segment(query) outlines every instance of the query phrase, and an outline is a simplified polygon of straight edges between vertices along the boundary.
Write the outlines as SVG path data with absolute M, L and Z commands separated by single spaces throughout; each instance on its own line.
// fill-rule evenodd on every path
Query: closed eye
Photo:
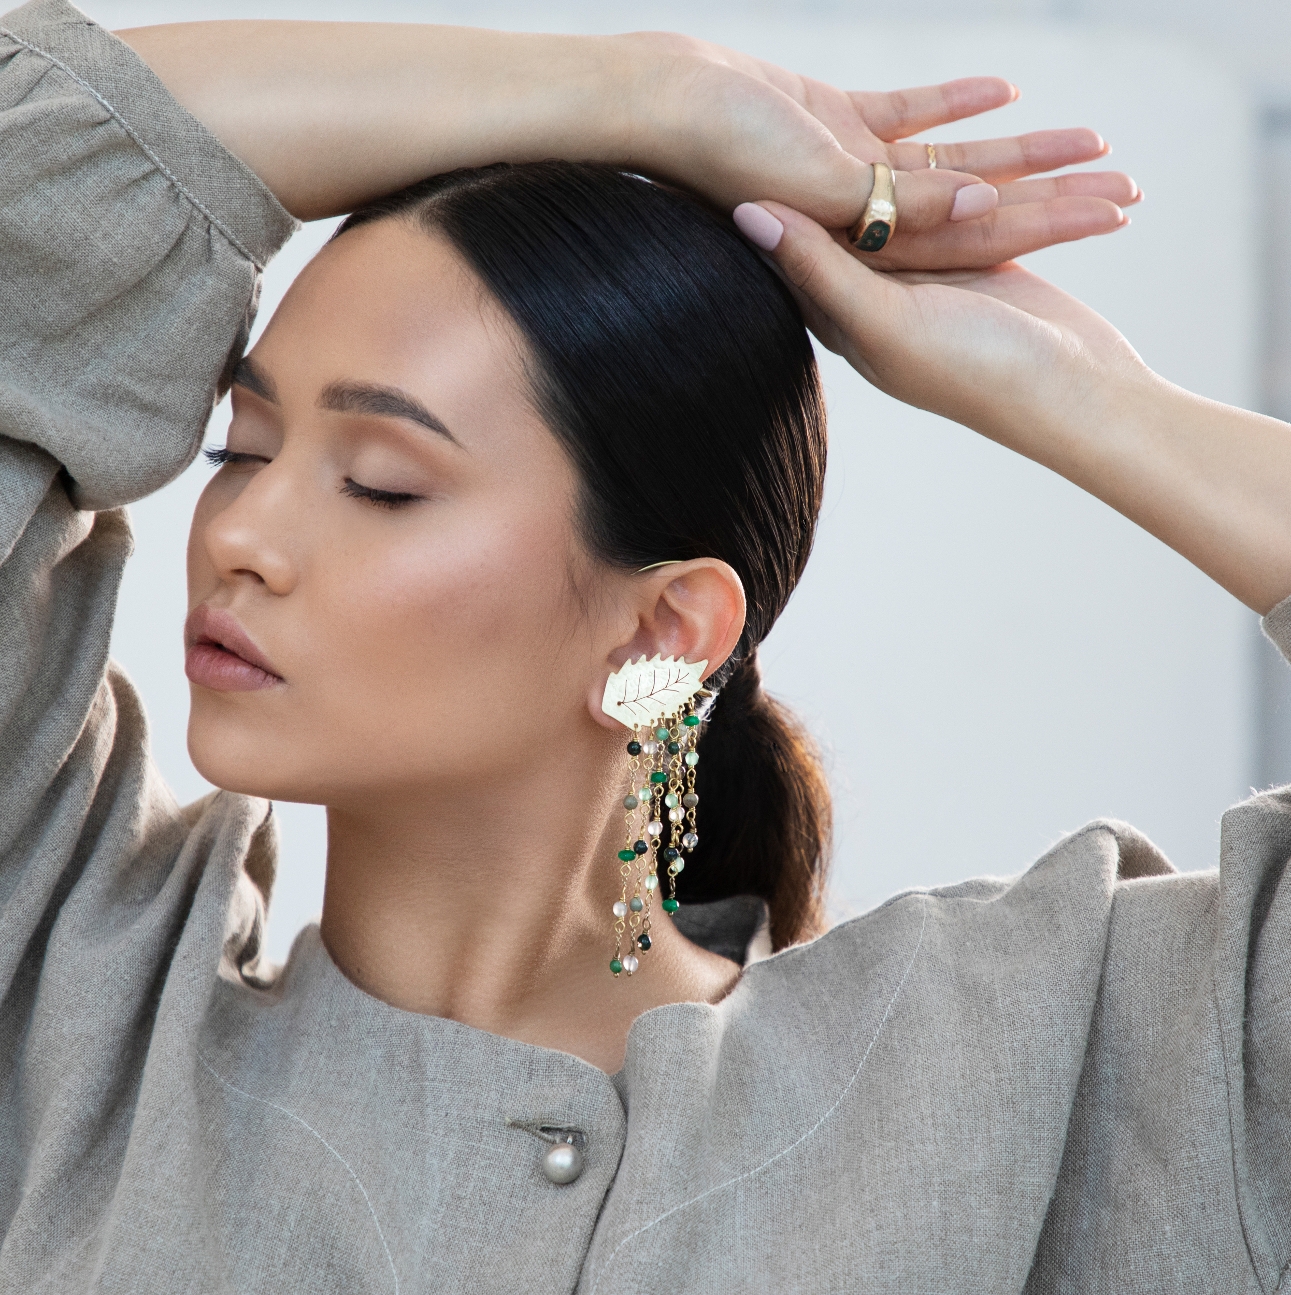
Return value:
M 381 508 L 396 509 L 419 500 L 423 497 L 412 493 L 390 491 L 364 486 L 347 477 L 340 492 L 348 497 L 365 500 Z
M 217 468 L 231 464 L 242 464 L 269 461 L 262 456 L 254 455 L 232 451 L 224 447 L 209 447 L 202 451 L 203 456 L 211 466 Z

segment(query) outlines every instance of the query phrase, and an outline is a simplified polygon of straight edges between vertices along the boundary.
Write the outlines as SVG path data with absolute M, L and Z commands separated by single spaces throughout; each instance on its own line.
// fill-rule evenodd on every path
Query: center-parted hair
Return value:
M 726 221 L 685 195 L 603 166 L 552 161 L 455 172 L 420 183 L 351 214 L 337 233 L 378 219 L 401 218 L 447 238 L 514 322 L 526 341 L 535 405 L 577 469 L 581 490 L 577 523 L 592 555 L 626 571 L 671 559 L 718 558 L 730 564 L 744 581 L 747 623 L 732 658 L 706 685 L 719 693 L 700 738 L 701 842 L 677 881 L 678 898 L 697 902 L 741 894 L 761 895 L 769 905 L 774 948 L 805 939 L 820 931 L 830 832 L 830 794 L 812 741 L 791 715 L 761 689 L 756 652 L 791 595 L 809 556 L 822 497 L 826 456 L 825 410 L 813 352 L 798 309 L 782 283 Z

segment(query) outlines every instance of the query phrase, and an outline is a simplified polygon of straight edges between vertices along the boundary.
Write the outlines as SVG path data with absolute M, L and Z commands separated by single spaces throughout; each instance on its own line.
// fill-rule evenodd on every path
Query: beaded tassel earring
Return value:
M 706 664 L 658 656 L 628 662 L 608 678 L 602 705 L 604 711 L 633 731 L 627 746 L 631 789 L 624 800 L 625 820 L 624 846 L 618 853 L 622 883 L 620 898 L 614 904 L 614 946 L 609 968 L 614 976 L 634 974 L 640 965 L 638 955 L 651 949 L 650 918 L 652 902 L 659 885 L 659 861 L 665 865 L 670 891 L 661 906 L 667 914 L 677 912 L 676 877 L 684 868 L 684 856 L 698 846 L 695 782 L 697 729 L 700 722 L 692 700 L 703 693 L 700 680 Z M 666 820 L 669 841 L 663 845 Z

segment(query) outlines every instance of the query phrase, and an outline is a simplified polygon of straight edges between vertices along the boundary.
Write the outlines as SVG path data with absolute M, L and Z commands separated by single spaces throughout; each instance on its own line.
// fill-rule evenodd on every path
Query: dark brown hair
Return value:
M 751 893 L 767 900 L 776 949 L 820 931 L 830 832 L 829 790 L 813 744 L 801 725 L 762 689 L 756 651 L 793 592 L 810 552 L 822 496 L 826 453 L 825 412 L 814 355 L 797 308 L 784 286 L 728 223 L 688 196 L 603 166 L 549 162 L 457 172 L 422 182 L 352 214 L 338 232 L 392 216 L 412 220 L 448 239 L 514 321 L 529 345 L 536 405 L 574 463 L 581 480 L 580 526 L 593 555 L 630 571 L 669 559 L 715 557 L 730 563 L 745 584 L 748 620 L 736 651 L 707 684 L 718 694 L 700 738 L 701 842 L 677 882 L 683 903 Z

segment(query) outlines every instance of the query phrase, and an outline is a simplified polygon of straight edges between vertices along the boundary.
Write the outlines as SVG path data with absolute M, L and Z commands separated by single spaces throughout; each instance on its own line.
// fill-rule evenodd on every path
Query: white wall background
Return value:
M 901 887 L 1021 868 L 1062 832 L 1102 813 L 1132 819 L 1186 869 L 1214 863 L 1219 815 L 1257 776 L 1255 619 L 1180 559 L 1077 490 L 957 427 L 884 398 L 832 357 L 824 359 L 832 423 L 828 496 L 818 547 L 802 586 L 762 654 L 770 687 L 799 706 L 829 753 L 839 816 L 834 908 L 854 913 Z M 90 8 L 111 27 L 187 17 L 262 16 L 464 21 L 511 27 L 599 30 L 661 25 L 694 32 L 852 87 L 887 88 L 985 71 L 1021 83 L 1024 99 L 971 131 L 939 129 L 933 140 L 1078 123 L 1101 129 L 1148 195 L 1129 229 L 1100 241 L 1038 253 L 1028 263 L 1107 314 L 1160 372 L 1207 395 L 1252 405 L 1259 307 L 1254 271 L 1257 232 L 1249 170 L 1254 118 L 1239 80 L 1193 47 L 1120 29 L 940 21 L 895 26 L 841 19 L 825 5 L 795 5 L 789 18 L 725 4 L 672 9 L 660 5 L 370 4 L 153 4 L 119 1 Z M 188 689 L 182 675 L 183 534 L 205 471 L 201 466 L 134 510 L 139 545 L 123 594 L 114 648 L 146 695 L 159 763 L 184 799 L 206 789 L 183 752 Z M 320 810 L 281 806 L 286 852 L 271 918 L 270 947 L 279 957 L 320 902 L 324 846 Z M 1223 158 L 1234 212 L 1229 238 L 1199 243 L 1197 219 L 1197 159 Z M 325 231 L 307 228 L 268 272 L 263 319 Z

